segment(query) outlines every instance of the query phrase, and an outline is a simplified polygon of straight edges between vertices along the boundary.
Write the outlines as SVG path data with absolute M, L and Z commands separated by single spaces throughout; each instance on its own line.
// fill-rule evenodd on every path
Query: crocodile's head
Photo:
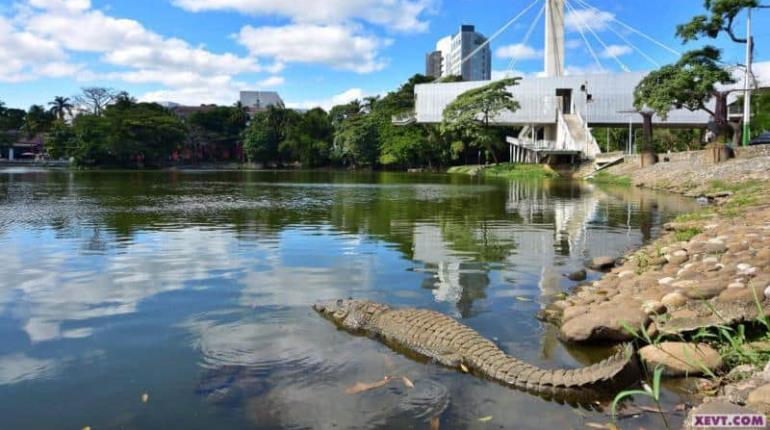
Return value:
M 316 303 L 313 307 L 316 311 L 339 326 L 349 330 L 361 330 L 366 328 L 366 325 L 374 315 L 388 308 L 387 307 L 367 300 L 342 299 L 326 301 Z

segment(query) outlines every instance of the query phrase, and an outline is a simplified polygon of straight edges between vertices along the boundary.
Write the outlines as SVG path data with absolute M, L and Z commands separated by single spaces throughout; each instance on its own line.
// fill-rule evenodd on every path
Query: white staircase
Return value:
M 565 142 L 556 142 L 566 150 L 578 151 L 581 152 L 584 159 L 593 160 L 602 152 L 587 123 L 579 113 L 569 114 L 559 114 L 558 126 L 566 129 L 560 130 L 556 134 Z

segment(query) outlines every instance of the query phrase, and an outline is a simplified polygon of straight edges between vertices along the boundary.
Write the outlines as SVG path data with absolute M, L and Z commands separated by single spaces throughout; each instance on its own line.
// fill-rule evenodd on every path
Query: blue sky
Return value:
M 424 54 L 433 49 L 438 39 L 456 31 L 461 24 L 474 24 L 481 33 L 491 35 L 534 0 L 89 0 L 0 0 L 0 97 L 7 105 L 25 108 L 34 103 L 45 104 L 57 95 L 75 95 L 80 87 L 97 85 L 126 90 L 140 100 L 232 104 L 241 89 L 270 89 L 278 91 L 291 107 L 328 106 L 394 89 L 413 74 L 424 71 Z M 702 0 L 568 0 L 567 65 L 572 74 L 600 70 L 577 29 L 583 28 L 604 69 L 621 70 L 611 53 L 632 70 L 646 70 L 655 67 L 629 45 L 634 45 L 660 64 L 674 61 L 677 57 L 614 21 L 623 21 L 676 50 L 686 50 L 674 37 L 675 25 L 702 11 Z M 539 3 L 492 43 L 496 75 L 504 73 L 515 55 L 517 73 L 536 73 L 542 70 L 543 23 L 541 18 L 526 45 L 523 37 L 542 7 Z M 756 11 L 757 61 L 770 60 L 770 10 Z M 742 62 L 743 49 L 722 39 L 714 44 L 725 49 L 726 62 Z M 587 23 L 604 43 L 603 45 L 584 27 Z M 744 17 L 736 24 L 743 32 Z

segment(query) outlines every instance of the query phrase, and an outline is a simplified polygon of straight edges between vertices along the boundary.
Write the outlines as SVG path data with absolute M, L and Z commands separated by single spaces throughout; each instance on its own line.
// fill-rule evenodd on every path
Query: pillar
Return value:
M 565 60 L 565 52 L 564 48 L 565 42 L 564 15 L 564 0 L 546 0 L 545 33 L 545 73 L 547 77 L 564 76 Z

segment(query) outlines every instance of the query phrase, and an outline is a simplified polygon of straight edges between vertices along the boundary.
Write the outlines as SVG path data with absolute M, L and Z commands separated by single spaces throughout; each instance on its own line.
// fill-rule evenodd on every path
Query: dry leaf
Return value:
M 402 380 L 404 384 L 407 388 L 411 389 L 415 387 L 414 383 L 408 378 L 404 376 L 403 378 L 402 376 Z
M 380 381 L 372 383 L 365 383 L 359 382 L 352 386 L 347 388 L 345 391 L 346 394 L 356 394 L 382 387 L 390 382 L 391 378 L 387 376 Z
M 586 427 L 603 430 L 607 430 L 607 426 L 604 424 L 593 422 L 590 422 L 586 423 Z
M 149 400 L 149 394 L 147 393 L 143 393 L 141 397 L 141 399 L 142 403 L 147 404 Z
M 469 373 L 469 369 L 465 364 L 461 363 L 460 365 L 460 369 L 465 373 Z
M 437 416 L 431 418 L 430 425 L 431 430 L 439 430 L 440 422 L 439 417 Z
M 486 417 L 479 418 L 478 421 L 481 422 L 488 422 L 492 420 L 494 418 L 491 416 L 484 416 Z

